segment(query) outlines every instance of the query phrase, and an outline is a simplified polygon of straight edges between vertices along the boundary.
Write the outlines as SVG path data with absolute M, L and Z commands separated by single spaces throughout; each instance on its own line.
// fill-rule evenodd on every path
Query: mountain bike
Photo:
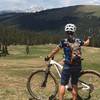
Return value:
M 29 92 L 33 99 L 34 98 L 36 100 L 55 100 L 55 98 L 58 92 L 59 83 L 57 79 L 57 75 L 56 74 L 55 76 L 53 72 L 52 74 L 51 67 L 54 67 L 55 68 L 59 78 L 61 78 L 61 71 L 63 68 L 64 67 L 53 59 L 50 59 L 47 64 L 47 66 L 45 70 L 38 70 L 34 72 L 31 73 L 28 79 L 27 86 L 27 88 Z M 81 70 L 80 77 L 78 83 L 78 95 L 81 99 L 79 100 L 90 100 L 88 99 L 92 96 L 94 96 L 94 99 L 92 100 L 99 100 L 100 98 L 100 73 L 96 71 L 92 70 L 83 70 L 82 72 Z M 72 89 L 68 87 L 71 87 L 71 83 L 69 79 L 69 84 L 65 86 L 66 90 Z M 95 97 L 97 98 L 99 99 L 95 99 Z M 96 93 L 98 94 L 95 94 Z

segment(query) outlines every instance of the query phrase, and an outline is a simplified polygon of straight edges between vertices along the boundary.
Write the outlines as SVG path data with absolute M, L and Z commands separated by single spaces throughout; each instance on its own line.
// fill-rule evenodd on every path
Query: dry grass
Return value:
M 25 46 L 11 46 L 9 47 L 10 53 L 10 55 L 6 57 L 1 57 L 0 60 L 0 100 L 29 100 L 29 96 L 30 97 L 26 87 L 27 79 L 29 75 L 32 71 L 37 70 L 39 68 L 45 68 L 44 66 L 45 64 L 43 60 L 46 55 L 55 47 L 55 45 L 51 45 L 51 46 L 46 45 L 45 47 L 41 45 L 42 46 L 37 46 L 31 47 L 31 54 L 27 55 L 26 56 L 25 49 L 24 51 Z M 93 49 L 89 48 L 84 48 L 83 50 L 84 54 L 85 55 L 83 55 L 86 60 L 84 62 L 84 66 L 86 62 L 87 66 L 90 65 L 91 65 L 92 68 L 92 64 L 93 62 L 96 70 L 100 71 L 100 67 L 98 66 L 99 68 L 96 67 L 96 65 L 100 65 L 100 49 L 94 48 Z M 58 61 L 62 55 L 62 50 L 59 55 L 56 56 L 57 58 Z M 90 56 L 92 53 L 92 57 Z M 92 58 L 93 56 L 93 60 Z M 42 65 L 43 67 L 41 67 Z M 91 63 L 88 63 L 89 62 Z

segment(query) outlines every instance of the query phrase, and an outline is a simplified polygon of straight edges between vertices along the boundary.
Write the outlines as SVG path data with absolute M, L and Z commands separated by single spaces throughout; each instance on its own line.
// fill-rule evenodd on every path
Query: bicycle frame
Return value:
M 52 65 L 54 65 L 55 68 L 60 78 L 61 78 L 61 72 L 59 71 L 62 70 L 63 68 L 63 66 L 56 62 L 57 61 L 52 60 L 51 59 L 49 63 Z M 80 85 L 81 83 L 83 87 L 81 88 L 84 90 L 89 90 L 90 88 L 90 86 L 86 83 L 80 80 L 79 79 Z M 71 85 L 70 79 L 68 85 L 65 86 L 66 89 L 69 89 L 67 88 L 72 86 Z M 60 70 L 59 69 L 60 68 Z

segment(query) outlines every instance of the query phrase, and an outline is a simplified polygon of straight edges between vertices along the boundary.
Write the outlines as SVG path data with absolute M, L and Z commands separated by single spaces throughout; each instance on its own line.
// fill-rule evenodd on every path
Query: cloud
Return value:
M 24 10 L 28 8 L 29 6 L 30 8 L 31 3 L 27 2 L 27 0 L 2 0 L 4 1 L 0 1 L 0 10 Z
M 78 5 L 98 5 L 96 4 L 100 5 L 100 0 L 61 0 L 61 3 L 65 6 Z
M 61 6 L 69 6 L 71 4 L 72 0 L 60 0 Z
M 0 10 L 21 10 L 34 9 L 38 8 L 41 9 L 39 8 L 45 9 L 56 8 L 68 6 L 77 5 L 81 5 L 79 4 L 84 5 L 84 4 L 87 5 L 100 5 L 100 0 L 0 0 Z
M 100 0 L 92 0 L 88 3 L 93 4 L 100 5 Z

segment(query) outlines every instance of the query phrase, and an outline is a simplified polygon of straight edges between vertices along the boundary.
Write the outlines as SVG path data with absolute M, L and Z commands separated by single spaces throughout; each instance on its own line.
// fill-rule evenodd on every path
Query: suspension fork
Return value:
M 53 64 L 49 64 L 45 72 L 44 80 L 43 81 L 41 85 L 41 87 L 46 87 L 46 85 L 49 73 L 50 73 L 50 69 L 52 65 Z

